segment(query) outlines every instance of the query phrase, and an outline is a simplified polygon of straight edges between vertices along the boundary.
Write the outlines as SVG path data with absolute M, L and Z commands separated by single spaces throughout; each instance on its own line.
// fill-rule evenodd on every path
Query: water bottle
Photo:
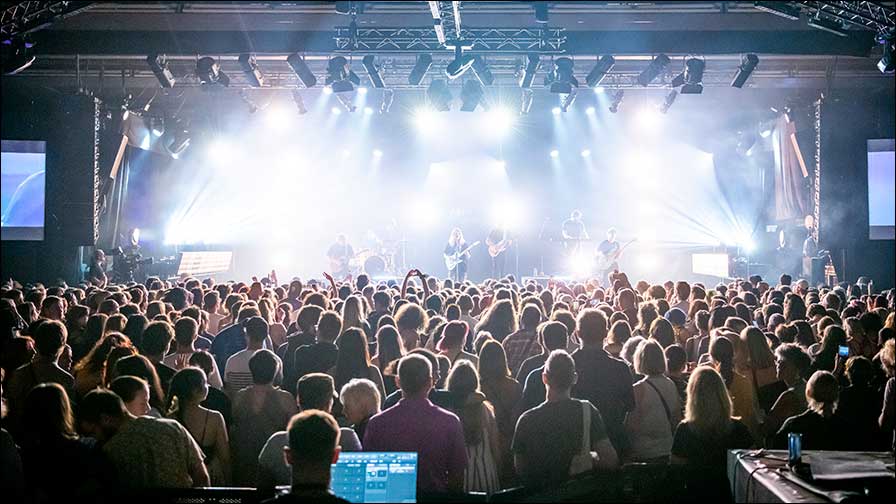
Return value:
M 788 433 L 788 465 L 793 466 L 799 465 L 801 462 L 801 449 L 802 433 Z

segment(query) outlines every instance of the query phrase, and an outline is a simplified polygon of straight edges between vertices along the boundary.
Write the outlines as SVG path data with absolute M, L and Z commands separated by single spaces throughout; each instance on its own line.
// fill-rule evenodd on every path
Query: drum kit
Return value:
M 407 268 L 405 262 L 407 240 L 384 241 L 377 240 L 372 247 L 361 249 L 348 262 L 349 271 L 353 274 L 364 273 L 372 277 L 397 276 Z

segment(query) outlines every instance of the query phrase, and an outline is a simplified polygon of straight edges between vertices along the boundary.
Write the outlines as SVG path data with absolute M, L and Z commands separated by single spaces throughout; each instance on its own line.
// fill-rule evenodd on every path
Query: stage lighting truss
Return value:
M 444 49 L 445 42 L 440 41 L 434 28 L 415 28 L 393 27 L 371 28 L 354 28 L 347 26 L 340 26 L 335 28 L 334 38 L 337 51 L 362 51 L 366 53 L 427 53 Z M 540 27 L 538 28 L 463 28 L 457 38 L 474 47 L 477 53 L 527 53 L 535 51 L 541 54 L 561 54 L 567 51 L 567 38 L 565 29 Z
M 96 3 L 87 1 L 24 1 L 22 2 L 4 2 L 0 24 L 0 36 L 5 40 L 9 40 L 53 23 L 58 20 L 75 15 Z

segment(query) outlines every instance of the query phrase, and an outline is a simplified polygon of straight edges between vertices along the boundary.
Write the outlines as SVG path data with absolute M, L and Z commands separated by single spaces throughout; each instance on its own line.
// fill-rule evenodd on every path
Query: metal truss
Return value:
M 448 40 L 461 40 L 461 32 L 460 1 L 430 1 L 428 2 L 433 18 L 433 27 L 440 43 L 444 45 Z
M 810 1 L 794 2 L 800 5 L 802 9 L 812 14 L 816 14 L 835 19 L 873 31 L 880 35 L 886 36 L 891 35 L 896 27 L 896 9 L 891 5 L 887 5 L 881 2 L 861 1 L 834 1 L 830 2 Z
M 17 2 L 3 9 L 0 21 L 0 36 L 5 40 L 41 29 L 61 19 L 75 14 L 91 6 L 95 2 L 77 1 L 57 1 L 53 2 L 41 1 L 26 1 L 24 2 Z
M 545 54 L 560 54 L 565 52 L 567 40 L 564 28 L 465 28 L 460 30 L 460 39 L 474 51 L 513 53 L 538 52 Z M 414 53 L 436 51 L 446 47 L 440 42 L 435 28 L 358 28 L 353 30 L 350 26 L 336 27 L 335 35 L 336 51 L 394 52 Z

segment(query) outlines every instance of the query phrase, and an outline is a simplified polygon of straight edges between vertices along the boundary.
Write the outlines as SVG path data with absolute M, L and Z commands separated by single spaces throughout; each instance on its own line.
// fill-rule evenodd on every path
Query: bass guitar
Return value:
M 619 259 L 626 248 L 637 240 L 637 237 L 625 243 L 614 252 L 607 254 L 605 254 L 598 252 L 596 259 L 596 266 L 599 271 L 606 271 Z

